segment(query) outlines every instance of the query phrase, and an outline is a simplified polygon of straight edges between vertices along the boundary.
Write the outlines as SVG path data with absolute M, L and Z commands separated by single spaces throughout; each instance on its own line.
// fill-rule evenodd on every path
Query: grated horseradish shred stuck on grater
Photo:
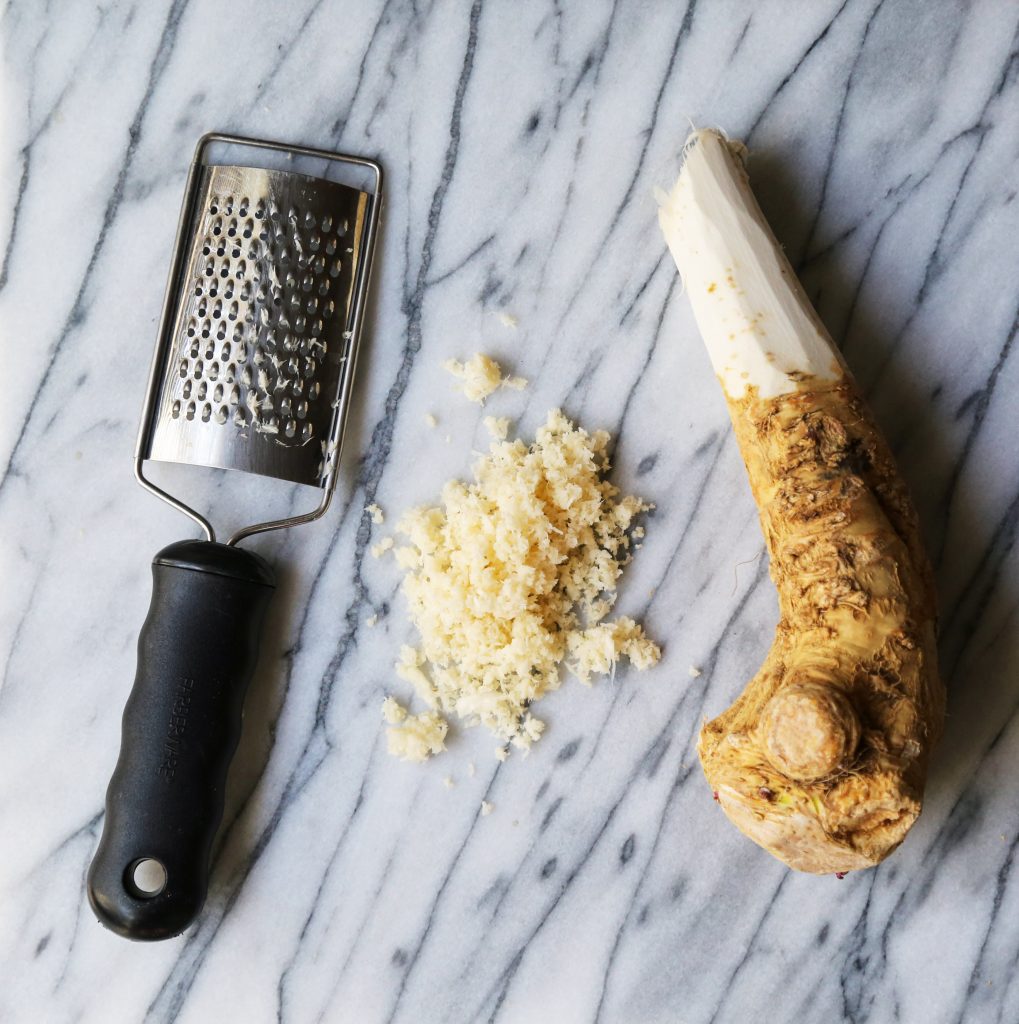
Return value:
M 136 680 L 124 711 L 120 755 L 108 789 L 103 832 L 88 875 L 88 900 L 104 925 L 130 939 L 162 939 L 178 934 L 192 923 L 205 901 L 212 843 L 221 820 L 227 771 L 239 738 L 243 697 L 255 668 L 260 630 L 274 587 L 274 572 L 264 559 L 235 545 L 252 534 L 310 522 L 325 513 L 334 490 L 375 246 L 382 192 L 382 168 L 368 159 L 212 133 L 200 139 L 188 177 L 135 457 L 138 482 L 201 525 L 207 539 L 172 543 L 153 559 L 153 598 L 140 634 Z M 320 488 L 319 506 L 303 514 L 246 526 L 219 544 L 210 520 L 145 477 L 147 460 L 243 471 Z M 217 159 L 240 154 L 245 165 Z M 296 164 L 316 173 L 297 173 Z

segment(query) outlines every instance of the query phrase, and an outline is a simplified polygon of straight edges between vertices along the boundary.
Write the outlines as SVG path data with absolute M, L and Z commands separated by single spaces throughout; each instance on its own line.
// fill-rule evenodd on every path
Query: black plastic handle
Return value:
M 202 541 L 183 541 L 164 548 L 153 561 L 153 592 L 150 608 L 139 637 L 137 675 L 124 711 L 120 755 L 107 792 L 104 829 L 88 875 L 88 900 L 102 923 L 122 936 L 140 941 L 176 936 L 193 922 L 206 898 L 211 844 L 221 821 L 227 772 L 240 735 L 243 699 L 256 665 L 261 626 L 275 585 L 272 569 L 261 557 L 238 548 Z

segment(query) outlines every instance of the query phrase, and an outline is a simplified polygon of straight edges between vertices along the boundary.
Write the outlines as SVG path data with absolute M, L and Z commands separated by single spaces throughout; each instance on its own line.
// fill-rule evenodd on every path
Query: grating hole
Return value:
M 308 315 L 313 315 L 317 312 L 318 306 L 318 298 L 312 297 L 307 302 L 305 308 Z
M 306 419 L 308 412 L 308 402 L 302 400 L 297 403 L 295 408 L 296 416 L 300 419 Z
M 224 405 L 217 410 L 215 417 L 217 423 L 221 425 L 226 423 L 228 416 L 228 408 Z
M 314 401 L 318 396 L 321 389 L 318 381 L 314 381 L 309 385 L 308 392 L 308 396 L 309 400 Z
M 221 403 L 224 395 L 224 387 L 222 383 L 218 383 L 215 388 L 213 394 L 213 400 L 217 403 Z
M 229 405 L 237 405 L 240 400 L 240 388 L 235 384 L 231 389 L 229 397 Z
M 202 360 L 198 360 L 195 365 L 194 372 L 193 376 L 195 380 L 199 380 L 202 376 L 204 371 L 204 365 Z
M 332 255 L 336 253 L 337 249 L 337 241 L 333 238 L 327 238 L 324 252 L 328 255 Z
M 317 252 L 321 246 L 321 236 L 314 232 L 309 239 L 309 247 L 312 252 Z
M 213 215 L 217 214 L 219 209 L 217 203 L 215 199 L 210 207 L 210 213 Z
M 172 405 L 171 414 L 174 419 L 179 418 L 181 410 L 181 402 L 179 399 L 174 401 Z
M 311 290 L 313 283 L 313 276 L 309 273 L 305 273 L 301 282 L 301 287 L 304 292 L 308 292 Z
M 187 420 L 189 421 L 193 420 L 195 415 L 196 409 L 196 404 L 194 401 L 190 401 L 187 405 L 185 415 Z
M 192 388 L 193 386 L 191 380 L 186 380 L 183 386 L 182 390 L 183 398 L 186 400 L 190 398 L 192 393 Z
M 212 412 L 212 408 L 210 404 L 206 403 L 203 407 L 201 417 L 203 422 L 208 423 L 211 418 Z
M 187 377 L 188 373 L 188 361 L 185 359 L 181 361 L 179 367 L 179 374 L 182 379 Z
M 201 381 L 198 385 L 196 396 L 197 401 L 204 401 L 207 394 L 207 384 L 205 381 Z
M 241 428 L 245 427 L 247 424 L 247 419 L 244 408 L 239 405 L 234 411 L 233 418 L 235 425 Z
M 323 316 L 327 318 L 331 317 L 335 310 L 335 303 L 331 300 L 326 302 L 323 306 Z
M 288 438 L 292 438 L 295 436 L 297 429 L 297 425 L 296 421 L 292 419 L 288 419 L 285 426 L 284 433 Z
M 338 259 L 333 261 L 329 270 L 330 276 L 334 278 L 338 277 L 342 269 L 342 262 Z

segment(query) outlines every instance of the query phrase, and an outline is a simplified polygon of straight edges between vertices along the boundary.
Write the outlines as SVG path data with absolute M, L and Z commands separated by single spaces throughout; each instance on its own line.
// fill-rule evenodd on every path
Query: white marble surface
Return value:
M 1019 882 L 1012 866 L 1019 837 L 1019 555 L 1019 353 L 1014 346 L 1019 302 L 1019 91 L 1015 3 L 840 0 L 663 3 L 369 2 L 48 4 L 11 0 L 4 5 L 0 161 L 0 319 L 5 382 L 0 434 L 0 1021 L 72 1021 L 925 1022 L 1019 1021 Z M 372 335 L 361 367 L 341 498 L 322 524 L 257 542 L 284 577 L 263 644 L 206 912 L 193 931 L 160 945 L 130 945 L 98 926 L 82 895 L 149 592 L 149 559 L 161 545 L 192 534 L 188 522 L 134 485 L 130 459 L 184 175 L 197 135 L 213 128 L 377 154 L 390 175 Z M 843 880 L 793 875 L 740 836 L 715 808 L 691 744 L 702 716 L 722 710 L 762 658 L 776 614 L 756 516 L 720 397 L 656 225 L 652 186 L 670 183 L 690 119 L 748 139 L 763 205 L 886 427 L 917 498 L 940 581 L 950 714 L 921 822 L 890 862 Z M 659 505 L 620 599 L 666 646 L 660 669 L 585 689 L 569 683 L 547 703 L 548 733 L 530 757 L 497 766 L 487 736 L 465 733 L 426 771 L 386 757 L 377 710 L 397 645 L 408 637 L 392 565 L 365 556 L 374 531 L 360 510 L 373 499 L 390 512 L 433 496 L 484 441 L 478 409 L 451 395 L 440 361 L 479 348 L 533 380 L 527 393 L 498 395 L 486 411 L 515 416 L 529 433 L 551 405 L 618 435 L 618 478 Z M 515 332 L 499 323 L 499 309 L 520 317 Z

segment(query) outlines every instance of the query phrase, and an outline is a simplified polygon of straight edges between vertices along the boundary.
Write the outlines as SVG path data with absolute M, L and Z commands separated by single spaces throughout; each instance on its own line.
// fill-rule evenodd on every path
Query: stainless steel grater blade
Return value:
M 152 561 L 153 597 L 139 635 L 136 677 L 122 717 L 120 753 L 107 792 L 102 834 L 88 873 L 88 900 L 103 925 L 130 939 L 158 940 L 181 933 L 201 911 L 208 887 L 212 844 L 221 820 L 227 772 L 240 735 L 243 700 L 256 666 L 262 624 L 276 583 L 273 568 L 260 555 L 236 546 L 245 536 L 310 521 L 325 513 L 334 489 L 342 437 L 348 411 L 381 203 L 382 173 L 378 165 L 362 158 L 211 134 L 199 142 L 186 187 L 135 457 L 138 482 L 201 525 L 207 540 L 183 540 L 162 549 Z M 208 518 L 145 477 L 148 460 L 236 470 L 316 487 L 321 491 L 317 508 L 288 518 L 248 525 L 220 544 Z
M 353 376 L 378 215 L 382 171 L 368 160 L 223 136 L 208 136 L 199 144 L 184 206 L 171 279 L 137 450 L 139 469 L 146 459 L 244 471 L 326 489 L 323 511 L 332 487 Z M 212 142 L 235 144 L 250 149 L 306 155 L 366 168 L 375 180 L 372 192 L 290 170 L 204 163 L 204 153 Z M 231 538 L 231 544 L 255 531 L 307 521 L 303 516 L 248 528 Z M 202 525 L 211 540 L 215 536 L 204 517 L 170 499 Z M 169 497 L 138 472 L 141 482 L 164 498 Z

